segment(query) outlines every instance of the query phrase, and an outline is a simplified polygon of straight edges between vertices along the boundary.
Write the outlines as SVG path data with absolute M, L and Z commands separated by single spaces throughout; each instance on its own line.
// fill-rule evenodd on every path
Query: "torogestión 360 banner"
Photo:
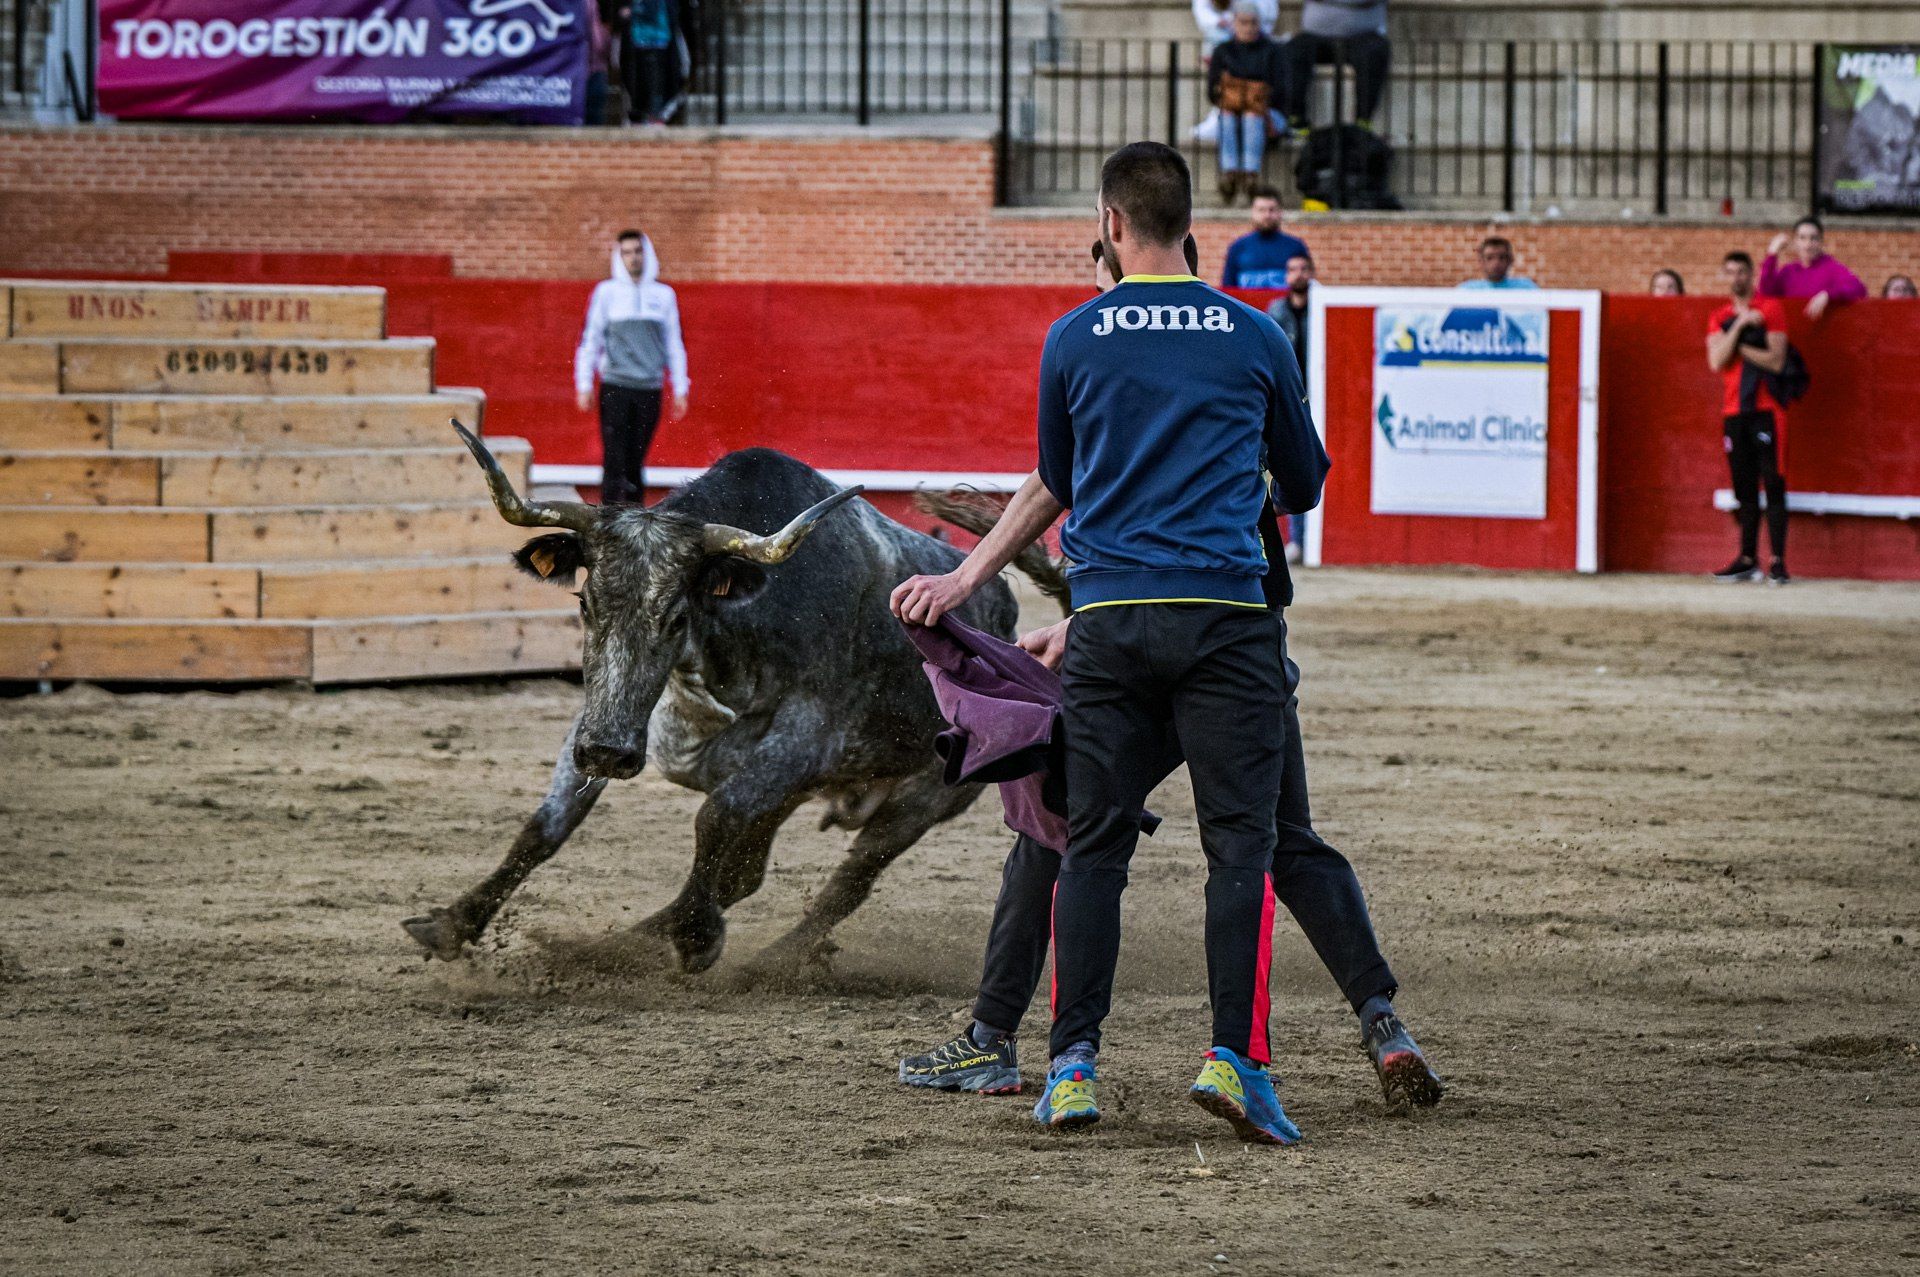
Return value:
M 101 111 L 123 118 L 392 122 L 480 114 L 504 116 L 530 123 L 577 124 L 582 120 L 587 54 L 586 0 L 160 0 L 100 0 L 98 89 Z
M 1548 310 L 1433 306 L 1380 306 L 1375 313 L 1371 508 L 1374 513 L 1526 518 L 1546 517 Z

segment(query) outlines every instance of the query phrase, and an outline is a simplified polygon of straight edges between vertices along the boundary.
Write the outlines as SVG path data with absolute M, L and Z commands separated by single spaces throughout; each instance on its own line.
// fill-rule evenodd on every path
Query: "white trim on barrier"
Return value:
M 1581 324 L 1577 427 L 1575 570 L 1588 574 L 1599 570 L 1599 475 L 1598 404 L 1601 293 L 1596 291 L 1552 289 L 1519 290 L 1316 286 L 1309 292 L 1308 337 L 1310 356 L 1308 372 L 1309 408 L 1324 445 L 1326 434 L 1326 313 L 1329 306 L 1367 308 L 1396 304 L 1443 304 L 1455 306 L 1527 307 L 1578 312 Z M 1323 517 L 1310 517 L 1302 560 L 1311 567 L 1321 564 Z
M 1870 494 L 1822 493 L 1789 491 L 1788 496 L 1789 510 L 1794 513 L 1896 518 L 1903 520 L 1920 517 L 1920 496 L 1893 496 Z M 1713 505 L 1716 510 L 1731 511 L 1737 507 L 1732 490 L 1719 488 L 1713 494 Z M 1764 506 L 1765 500 L 1763 492 L 1760 499 Z
M 982 491 L 1013 494 L 1028 477 L 1028 472 L 938 472 L 828 469 L 820 472 L 828 479 L 843 486 L 861 485 L 873 492 L 912 492 L 924 489 L 942 490 L 968 486 Z M 530 469 L 530 482 L 538 484 L 568 484 L 597 486 L 602 478 L 602 468 L 596 465 L 558 464 L 533 464 Z M 705 473 L 705 467 L 677 467 L 647 466 L 646 475 L 650 487 L 675 487 Z

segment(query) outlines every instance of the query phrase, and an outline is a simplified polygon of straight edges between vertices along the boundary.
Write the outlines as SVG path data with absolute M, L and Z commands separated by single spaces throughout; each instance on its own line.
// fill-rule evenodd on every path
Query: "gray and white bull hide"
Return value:
M 821 825 L 855 830 L 848 855 L 790 932 L 759 956 L 755 965 L 774 972 L 830 954 L 829 931 L 864 901 L 879 873 L 934 825 L 954 817 L 975 800 L 981 787 L 943 785 L 931 742 L 943 724 L 916 654 L 887 608 L 890 590 L 909 575 L 950 571 L 962 556 L 948 545 L 902 526 L 794 458 L 760 447 L 733 453 L 652 508 L 523 501 L 482 442 L 453 423 L 485 472 L 500 515 L 515 525 L 562 529 L 530 540 L 514 557 L 525 572 L 568 586 L 583 569 L 584 703 L 560 750 L 549 791 L 496 870 L 453 903 L 402 924 L 430 956 L 452 959 L 480 936 L 508 896 L 570 837 L 611 780 L 635 776 L 649 757 L 665 778 L 708 795 L 695 820 L 693 868 L 677 898 L 635 928 L 670 942 L 683 971 L 705 971 L 722 953 L 725 910 L 761 887 L 776 832 L 801 803 L 820 797 L 830 805 Z M 1018 610 L 1007 583 L 996 580 L 959 612 L 968 623 L 1000 637 L 1012 636 Z

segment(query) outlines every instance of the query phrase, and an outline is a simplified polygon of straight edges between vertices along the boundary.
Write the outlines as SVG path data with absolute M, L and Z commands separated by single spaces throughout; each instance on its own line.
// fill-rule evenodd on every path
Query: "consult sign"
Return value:
M 584 0 L 163 0 L 101 0 L 98 87 L 101 111 L 122 118 L 190 118 L 227 120 L 395 122 L 478 115 L 503 116 L 529 123 L 579 124 L 583 116 L 588 34 Z
M 1375 311 L 1371 509 L 1374 513 L 1541 519 L 1546 517 L 1548 310 L 1433 306 L 1380 306 Z

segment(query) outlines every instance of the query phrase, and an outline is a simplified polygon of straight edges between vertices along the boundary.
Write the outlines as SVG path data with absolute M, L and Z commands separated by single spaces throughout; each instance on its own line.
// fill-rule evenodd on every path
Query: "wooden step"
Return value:
M 531 534 L 505 523 L 488 501 L 384 505 L 192 510 L 125 506 L 0 506 L 0 561 L 192 563 L 199 562 L 248 563 L 475 556 L 519 547 Z
M 580 667 L 581 635 L 577 608 L 533 613 L 495 613 L 450 617 L 392 618 L 355 621 L 312 622 L 312 681 L 318 684 L 358 683 L 387 680 L 572 670 Z
M 440 445 L 454 438 L 448 419 L 456 416 L 471 428 L 483 429 L 484 395 L 476 389 L 447 388 L 426 396 L 354 396 L 275 398 L 248 396 L 145 397 L 119 396 L 83 400 L 93 411 L 110 410 L 114 448 L 175 451 L 230 448 L 407 447 Z
M 0 618 L 0 679 L 78 679 L 154 681 L 283 681 L 309 678 L 312 668 L 312 634 L 310 625 L 215 620 L 185 621 L 70 620 L 56 621 Z
M 0 618 L 0 680 L 68 679 L 213 682 L 310 680 L 316 683 L 356 683 L 388 680 L 567 671 L 579 667 L 580 621 L 576 610 L 321 621 L 246 621 L 45 620 Z
M 16 342 L 0 342 L 0 394 L 56 394 L 60 391 L 59 348 L 53 344 Z
M 562 590 L 518 572 L 504 552 L 476 557 L 279 564 L 0 563 L 0 616 L 58 619 L 243 619 L 300 620 L 547 611 L 572 605 Z
M 189 619 L 252 618 L 258 616 L 261 573 L 257 566 L 176 564 L 0 563 L 0 616 L 72 619 Z
M 111 404 L 104 400 L 71 399 L 53 395 L 0 397 L 0 450 L 42 450 L 55 451 L 104 450 L 110 443 Z
M 252 454 L 215 453 L 175 454 L 159 457 L 158 502 L 169 507 L 271 506 L 416 503 L 469 500 L 486 495 L 486 478 L 464 446 L 370 451 L 346 450 Z M 532 446 L 520 438 L 489 440 L 489 446 L 519 491 L 527 491 Z M 8 491 L 5 453 L 0 455 L 0 500 Z
M 506 524 L 488 500 L 429 504 L 217 511 L 211 512 L 211 562 L 277 562 L 417 558 L 441 556 L 474 557 L 488 552 L 516 548 L 528 539 L 529 530 Z
M 211 516 L 205 511 L 167 510 L 149 507 L 0 506 L 0 561 L 59 562 L 209 563 Z
M 10 322 L 0 326 L 0 337 L 27 338 L 104 337 L 379 340 L 386 335 L 385 293 L 377 288 L 264 285 L 227 285 L 84 281 L 15 281 L 0 282 L 0 316 L 10 315 Z
M 151 456 L 117 456 L 113 454 L 0 452 L 0 505 L 156 505 L 160 503 L 162 458 Z
M 268 619 L 308 619 L 547 610 L 573 605 L 562 590 L 521 573 L 503 551 L 475 558 L 374 562 L 267 565 L 260 568 L 259 615 Z
M 140 339 L 73 339 L 52 343 L 14 341 L 0 344 L 0 350 L 30 350 L 41 347 L 57 350 L 60 393 L 129 393 L 314 396 L 319 395 L 424 395 L 434 390 L 432 338 L 397 338 L 381 341 L 156 341 Z

